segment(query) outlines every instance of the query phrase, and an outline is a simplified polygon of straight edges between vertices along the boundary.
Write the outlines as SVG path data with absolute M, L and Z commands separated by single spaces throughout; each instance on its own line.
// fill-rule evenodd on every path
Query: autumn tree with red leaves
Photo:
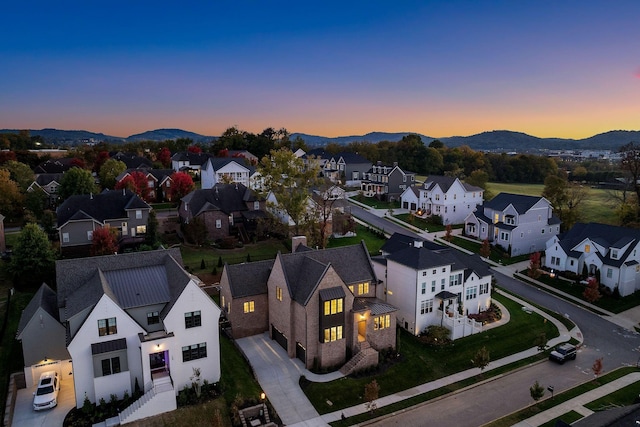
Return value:
M 188 153 L 189 152 L 198 154 L 201 153 L 202 153 L 202 149 L 198 146 L 196 145 L 192 145 L 187 148 Z
M 96 256 L 113 254 L 118 252 L 118 233 L 117 229 L 108 226 L 101 228 L 99 228 L 93 231 L 92 244 L 90 251 L 92 256 Z
M 144 200 L 147 200 L 149 193 L 151 189 L 148 186 L 148 182 L 145 174 L 139 171 L 132 171 L 129 175 L 124 178 L 115 185 L 115 189 L 127 189 L 135 193 Z
M 73 167 L 78 167 L 82 169 L 85 169 L 86 167 L 86 163 L 84 159 L 78 158 L 76 157 L 71 160 L 70 165 Z
M 106 161 L 110 159 L 109 153 L 106 151 L 100 151 L 97 156 L 95 161 L 94 162 L 94 170 L 98 175 L 100 172 L 100 170 Z
M 491 249 L 490 244 L 488 238 L 485 238 L 483 241 L 479 252 L 480 256 L 484 257 L 485 258 L 489 258 L 489 257 L 491 253 Z
M 536 252 L 531 254 L 530 259 L 530 263 L 528 271 L 528 276 L 535 279 L 539 277 L 541 273 L 540 272 L 540 265 L 541 256 L 540 252 Z
M 599 283 L 595 277 L 590 277 L 582 295 L 584 299 L 590 303 L 593 303 L 600 299 L 602 295 L 600 294 L 599 287 Z
M 166 147 L 162 147 L 158 153 L 157 156 L 157 160 L 165 167 L 169 167 L 171 164 L 171 151 Z
M 188 173 L 182 172 L 176 172 L 171 175 L 171 185 L 168 189 L 168 194 L 172 201 L 179 202 L 180 199 L 188 194 L 195 189 L 195 185 L 191 177 Z

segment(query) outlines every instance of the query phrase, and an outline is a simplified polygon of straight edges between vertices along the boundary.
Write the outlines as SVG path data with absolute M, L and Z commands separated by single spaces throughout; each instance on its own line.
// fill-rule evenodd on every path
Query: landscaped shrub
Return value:
M 439 347 L 448 345 L 452 342 L 449 337 L 450 333 L 449 329 L 443 326 L 433 325 L 429 325 L 423 332 L 419 337 L 420 341 L 426 344 L 431 346 L 435 346 Z

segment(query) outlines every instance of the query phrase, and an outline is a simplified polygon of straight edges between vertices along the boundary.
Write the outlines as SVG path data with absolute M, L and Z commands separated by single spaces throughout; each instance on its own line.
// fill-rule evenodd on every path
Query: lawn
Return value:
M 640 305 L 640 291 L 625 297 L 617 297 L 604 295 L 598 300 L 592 303 L 594 305 L 608 311 L 615 313 L 619 313 L 634 307 Z M 537 280 L 546 284 L 553 288 L 571 295 L 584 301 L 583 293 L 585 288 L 584 285 L 558 278 L 551 278 L 548 274 L 543 274 L 535 280 Z M 521 272 L 526 275 L 526 271 Z
M 440 224 L 435 224 L 423 219 L 410 214 L 401 214 L 397 215 L 394 215 L 394 217 L 404 222 L 414 226 L 420 229 L 430 232 L 438 232 L 445 231 L 445 226 Z M 456 224 L 451 226 L 454 229 L 460 229 L 464 227 L 464 224 Z
M 562 403 L 594 389 L 599 387 L 604 384 L 622 377 L 630 373 L 640 371 L 636 368 L 628 367 L 624 367 L 611 372 L 600 377 L 597 383 L 593 381 L 589 381 L 564 392 L 554 395 L 553 400 L 546 395 L 541 401 L 522 410 L 508 415 L 483 426 L 485 427 L 506 427 L 511 426 Z
M 499 295 L 494 295 L 495 299 L 505 305 L 511 314 L 511 321 L 506 325 L 455 341 L 453 345 L 441 348 L 428 347 L 417 338 L 400 328 L 399 347 L 398 351 L 401 355 L 401 361 L 388 368 L 385 372 L 376 373 L 375 378 L 380 386 L 380 397 L 391 394 L 471 368 L 471 361 L 480 347 L 486 346 L 493 361 L 532 347 L 535 339 L 543 331 L 548 339 L 558 336 L 558 332 L 551 322 L 544 322 L 542 317 L 536 314 L 526 314 L 517 303 Z M 360 390 L 375 377 L 366 377 L 356 378 L 349 377 L 326 383 L 309 383 L 304 390 L 307 396 L 318 411 L 322 414 L 362 403 L 362 394 L 354 391 Z M 327 400 L 331 401 L 333 405 L 327 405 Z
M 585 185 L 588 196 L 584 203 L 582 210 L 582 215 L 581 222 L 595 222 L 616 225 L 618 224 L 617 218 L 611 196 L 609 190 L 592 188 Z M 499 183 L 492 182 L 487 184 L 488 189 L 495 195 L 502 192 L 536 196 L 541 196 L 544 189 L 544 184 Z
M 514 257 L 510 257 L 506 256 L 503 252 L 496 249 L 492 247 L 491 250 L 490 257 L 489 257 L 492 261 L 507 265 L 527 260 L 531 257 L 527 254 Z M 474 253 L 480 253 L 481 244 L 461 237 L 453 236 L 451 243 L 455 244 L 455 245 Z
M 640 382 L 636 382 L 620 389 L 606 396 L 600 398 L 585 405 L 589 409 L 595 411 L 599 411 L 610 408 L 630 405 L 635 403 L 639 395 L 640 397 Z M 603 382 L 599 378 L 598 383 Z
M 399 201 L 391 202 L 381 201 L 373 197 L 366 197 L 359 194 L 351 198 L 359 202 L 376 209 L 399 209 L 401 206 Z
M 368 250 L 371 255 L 379 255 L 381 246 L 386 242 L 386 238 L 381 237 L 381 236 L 367 227 L 359 224 L 356 229 L 357 236 L 340 238 L 330 238 L 328 243 L 327 248 L 331 248 L 358 244 L 363 240 L 364 240 Z

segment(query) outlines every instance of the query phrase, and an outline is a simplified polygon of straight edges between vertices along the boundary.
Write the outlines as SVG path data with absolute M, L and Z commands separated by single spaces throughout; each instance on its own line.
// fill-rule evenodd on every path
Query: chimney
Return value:
M 398 162 L 396 161 L 397 162 L 393 162 L 393 166 L 396 167 L 398 166 Z
M 295 253 L 298 246 L 302 244 L 306 246 L 307 242 L 306 236 L 293 236 L 292 239 L 292 253 Z

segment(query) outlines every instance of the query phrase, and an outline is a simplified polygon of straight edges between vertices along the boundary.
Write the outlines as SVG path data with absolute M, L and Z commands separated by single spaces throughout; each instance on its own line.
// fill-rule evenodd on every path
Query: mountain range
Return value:
M 628 142 L 640 142 L 640 131 L 615 130 L 595 135 L 585 139 L 540 138 L 523 133 L 505 130 L 495 130 L 468 136 L 457 136 L 437 138 L 446 146 L 451 147 L 466 145 L 475 150 L 502 151 L 515 151 L 520 152 L 550 149 L 560 149 L 571 150 L 580 149 L 611 150 L 615 151 Z M 172 140 L 180 138 L 189 138 L 195 142 L 208 143 L 218 138 L 213 136 L 206 136 L 179 129 L 158 129 L 137 134 L 124 138 L 81 130 L 41 129 L 43 130 L 29 130 L 31 135 L 42 137 L 46 143 L 57 145 L 75 145 L 83 143 L 104 141 L 114 143 L 133 142 L 145 140 L 157 141 Z M 413 132 L 390 133 L 386 132 L 373 132 L 363 135 L 358 135 L 335 137 L 327 137 L 294 132 L 290 137 L 292 140 L 300 136 L 309 147 L 325 146 L 330 143 L 345 145 L 354 141 L 377 143 L 383 141 L 398 141 Z M 418 134 L 424 143 L 428 145 L 436 138 L 424 135 Z M 17 133 L 21 130 L 11 129 L 0 129 L 0 133 Z

